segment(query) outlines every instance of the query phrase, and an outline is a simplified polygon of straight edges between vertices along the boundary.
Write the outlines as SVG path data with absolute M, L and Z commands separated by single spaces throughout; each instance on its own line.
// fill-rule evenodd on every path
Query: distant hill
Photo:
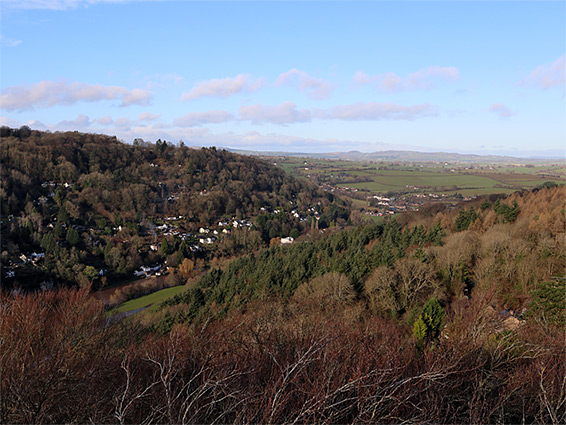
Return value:
M 464 154 L 441 152 L 424 152 L 397 150 L 382 151 L 367 153 L 357 151 L 339 152 L 317 153 L 266 151 L 252 151 L 232 149 L 228 149 L 229 151 L 242 154 L 270 157 L 276 156 L 297 157 L 302 157 L 322 159 L 359 161 L 389 161 L 412 162 L 437 162 L 489 164 L 500 163 L 525 164 L 534 163 L 550 163 L 563 160 L 563 158 L 550 159 L 540 158 L 523 158 L 508 156 L 486 155 Z
M 52 133 L 36 131 L 24 132 L 13 130 L 1 140 L 2 177 L 4 190 L 2 194 L 2 215 L 19 215 L 30 201 L 59 192 L 63 198 L 60 202 L 71 201 L 80 211 L 80 216 L 88 221 L 99 215 L 113 221 L 117 213 L 124 220 L 135 219 L 141 212 L 167 215 L 180 214 L 199 224 L 209 224 L 222 216 L 258 214 L 261 207 L 275 208 L 296 198 L 302 192 L 308 192 L 315 197 L 325 197 L 316 187 L 287 175 L 279 168 L 259 158 L 235 154 L 222 149 L 181 147 L 159 140 L 154 143 L 144 142 L 125 144 L 110 136 L 75 132 Z

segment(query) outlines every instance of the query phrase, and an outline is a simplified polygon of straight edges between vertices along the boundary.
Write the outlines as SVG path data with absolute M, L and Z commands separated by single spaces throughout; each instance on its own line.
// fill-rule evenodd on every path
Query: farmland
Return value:
M 543 163 L 519 165 L 500 164 L 482 165 L 447 163 L 435 163 L 363 162 L 285 157 L 274 160 L 278 165 L 291 174 L 311 180 L 322 186 L 342 192 L 364 192 L 368 195 L 387 194 L 432 193 L 449 196 L 459 194 L 472 197 L 479 195 L 498 193 L 508 194 L 521 189 L 532 189 L 547 181 L 562 182 L 566 175 L 566 165 L 558 160 L 553 163 Z

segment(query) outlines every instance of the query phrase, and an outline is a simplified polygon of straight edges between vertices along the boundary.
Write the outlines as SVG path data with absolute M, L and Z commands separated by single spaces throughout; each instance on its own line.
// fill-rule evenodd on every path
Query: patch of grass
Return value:
M 144 296 L 130 300 L 116 307 L 113 311 L 117 313 L 122 313 L 139 309 L 144 307 L 153 306 L 152 310 L 156 311 L 161 302 L 178 294 L 187 289 L 186 285 L 181 285 L 160 290 L 145 296 Z

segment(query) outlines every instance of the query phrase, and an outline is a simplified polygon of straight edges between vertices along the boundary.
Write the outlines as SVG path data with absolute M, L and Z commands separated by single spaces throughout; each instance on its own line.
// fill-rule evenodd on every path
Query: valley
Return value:
M 213 148 L 193 149 L 160 141 L 127 145 L 106 136 L 78 133 L 25 133 L 13 129 L 2 140 L 2 303 L 0 329 L 3 339 L 0 367 L 3 392 L 1 422 L 58 422 L 92 419 L 105 424 L 119 417 L 125 422 L 262 422 L 319 421 L 369 423 L 403 418 L 442 422 L 490 422 L 502 414 L 506 422 L 549 422 L 564 417 L 566 379 L 549 379 L 565 376 L 563 330 L 566 317 L 566 194 L 560 164 L 474 167 L 451 164 L 372 163 L 273 157 L 265 159 L 242 156 Z M 46 404 L 37 415 L 28 413 L 40 397 Z

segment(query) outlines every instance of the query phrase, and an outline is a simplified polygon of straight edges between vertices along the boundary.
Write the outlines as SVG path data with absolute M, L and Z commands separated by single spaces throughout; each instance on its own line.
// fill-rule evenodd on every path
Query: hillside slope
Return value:
M 160 323 L 147 316 L 132 320 L 108 321 L 101 306 L 84 290 L 45 291 L 33 294 L 2 294 L 0 314 L 0 378 L 2 395 L 1 423 L 62 423 L 66 422 L 127 423 L 488 423 L 560 424 L 566 422 L 566 374 L 564 330 L 566 306 L 565 191 L 563 186 L 514 195 L 505 199 L 487 198 L 453 210 L 436 208 L 406 216 L 405 222 L 390 222 L 321 235 L 319 240 L 266 250 L 237 260 L 224 269 L 214 269 L 182 296 L 164 305 Z
M 377 224 L 329 234 L 317 241 L 286 247 L 277 247 L 234 261 L 228 268 L 213 270 L 188 291 L 170 301 L 168 305 L 184 304 L 183 308 L 176 310 L 177 321 L 190 322 L 197 319 L 215 317 L 267 295 L 291 297 L 301 286 L 328 273 L 338 273 L 345 277 L 346 286 L 362 304 L 380 316 L 399 318 L 411 322 L 426 300 L 433 296 L 446 305 L 464 299 L 489 295 L 493 306 L 503 310 L 523 311 L 527 307 L 531 292 L 537 289 L 539 284 L 565 274 L 566 265 L 566 192 L 563 185 L 552 188 L 514 194 L 506 198 L 494 196 L 464 204 L 454 211 L 442 206 L 434 206 L 427 210 Z
M 36 285 L 46 280 L 86 285 L 90 282 L 100 282 L 103 275 L 124 279 L 143 264 L 152 265 L 174 254 L 168 265 L 175 266 L 185 258 L 195 260 L 216 249 L 223 255 L 232 255 L 234 250 L 257 249 L 272 238 L 300 234 L 310 227 L 316 215 L 320 225 L 348 218 L 348 209 L 331 195 L 292 177 L 262 159 L 243 156 L 212 148 L 193 149 L 175 146 L 159 139 L 155 144 L 138 141 L 132 145 L 121 143 L 114 137 L 74 132 L 51 133 L 3 127 L 0 141 L 2 189 L 0 195 L 2 214 L 2 260 L 3 274 L 8 285 Z M 252 229 L 247 236 L 227 241 L 230 230 Z M 259 226 L 252 226 L 258 215 L 264 216 Z M 207 235 L 198 235 L 199 228 L 206 228 Z M 211 238 L 214 229 L 219 234 Z

